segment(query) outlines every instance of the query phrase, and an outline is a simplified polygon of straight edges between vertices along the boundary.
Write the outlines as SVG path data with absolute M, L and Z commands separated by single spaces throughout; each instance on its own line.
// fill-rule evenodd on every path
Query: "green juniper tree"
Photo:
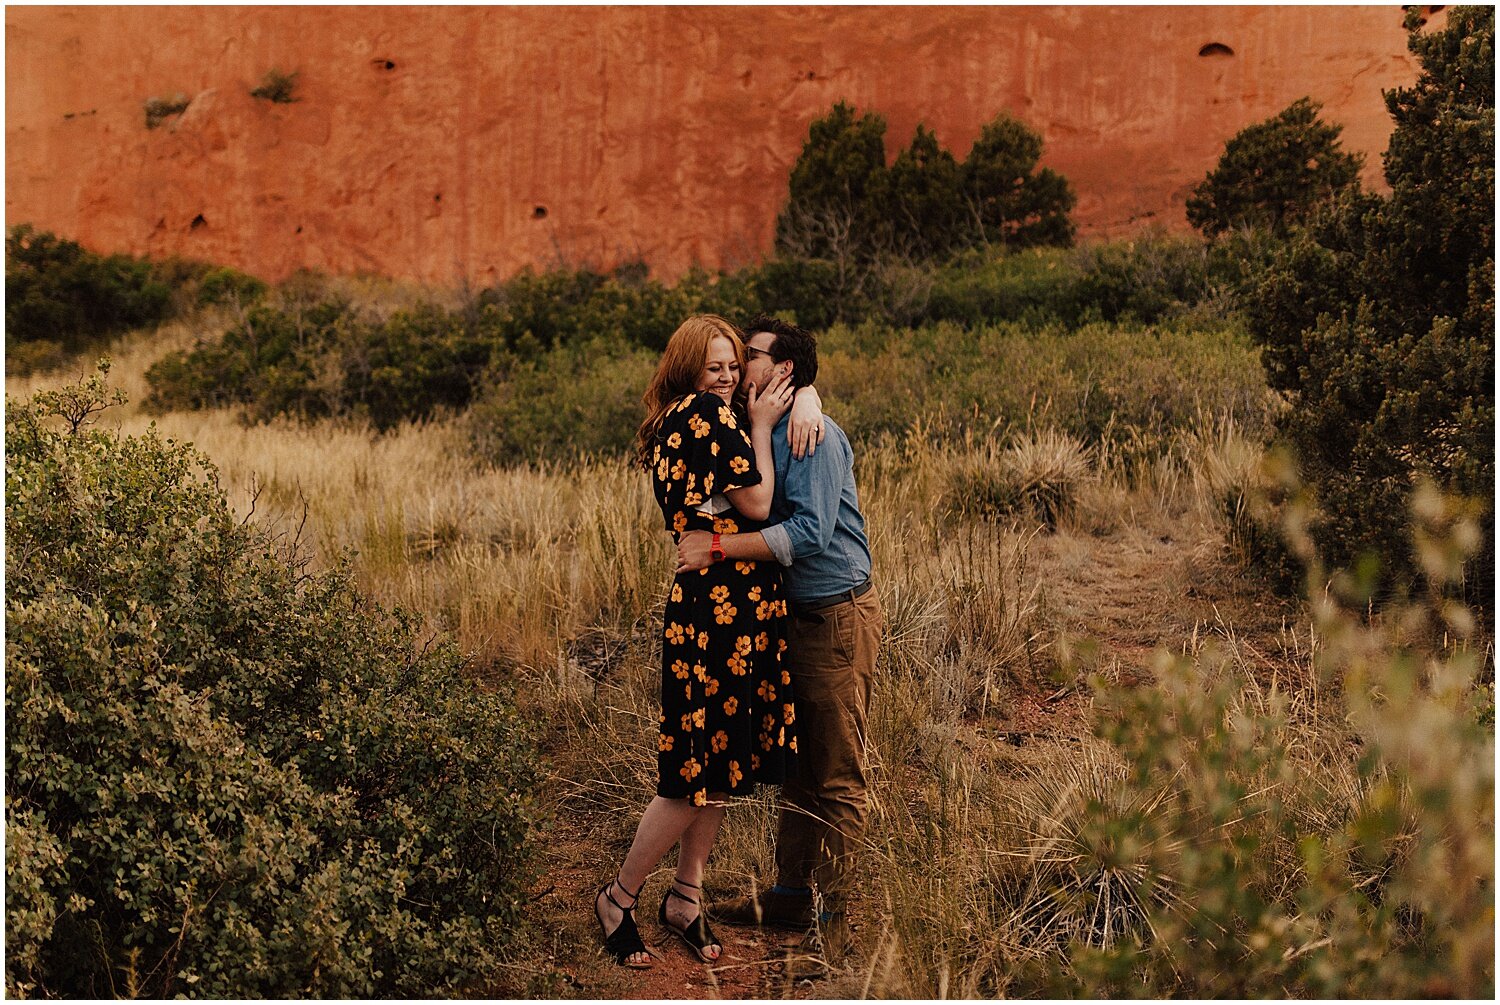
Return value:
M 1318 116 L 1321 106 L 1305 96 L 1265 121 L 1246 127 L 1228 141 L 1217 165 L 1195 189 L 1185 205 L 1189 223 L 1209 237 L 1243 227 L 1261 227 L 1280 233 L 1307 218 L 1313 211 L 1344 190 L 1357 187 L 1363 156 L 1342 150 L 1339 139 L 1343 126 L 1323 122 Z
M 984 126 L 962 166 L 961 186 L 968 218 L 975 237 L 985 244 L 1018 247 L 1072 244 L 1075 228 L 1068 215 L 1077 200 L 1065 178 L 1050 168 L 1037 168 L 1044 143 L 1040 134 L 1012 115 L 1002 114 Z
M 1378 557 L 1392 577 L 1388 587 L 1412 580 L 1416 561 L 1402 534 L 1412 487 L 1423 476 L 1492 509 L 1494 483 L 1494 8 L 1462 7 L 1451 10 L 1445 29 L 1423 35 L 1412 22 L 1409 45 L 1422 67 L 1415 84 L 1385 94 L 1395 127 L 1384 162 L 1390 197 L 1360 193 L 1352 187 L 1309 221 L 1277 255 L 1247 305 L 1271 384 L 1291 400 L 1281 430 L 1296 450 L 1321 507 L 1313 528 L 1320 547 L 1335 564 L 1348 566 L 1363 554 Z M 1492 586 L 1494 546 L 1491 540 L 1468 563 L 1462 590 L 1471 600 L 1487 597 Z

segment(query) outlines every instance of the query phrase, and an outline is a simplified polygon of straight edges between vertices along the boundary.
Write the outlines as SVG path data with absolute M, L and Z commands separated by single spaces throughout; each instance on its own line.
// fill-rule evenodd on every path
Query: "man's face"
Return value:
M 746 354 L 745 381 L 754 384 L 758 393 L 764 390 L 775 377 L 790 372 L 793 366 L 789 360 L 777 364 L 772 357 L 771 352 L 775 345 L 776 337 L 773 333 L 765 332 L 751 334 L 745 341 Z

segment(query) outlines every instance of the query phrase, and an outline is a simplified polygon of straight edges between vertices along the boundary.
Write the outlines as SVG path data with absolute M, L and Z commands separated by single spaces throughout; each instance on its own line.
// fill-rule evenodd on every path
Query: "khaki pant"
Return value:
M 779 884 L 796 887 L 817 885 L 823 896 L 825 912 L 841 913 L 848 899 L 853 857 L 867 817 L 867 721 L 883 615 L 874 588 L 854 600 L 790 619 L 788 659 L 795 692 L 798 752 L 796 776 L 783 785 L 776 854 Z

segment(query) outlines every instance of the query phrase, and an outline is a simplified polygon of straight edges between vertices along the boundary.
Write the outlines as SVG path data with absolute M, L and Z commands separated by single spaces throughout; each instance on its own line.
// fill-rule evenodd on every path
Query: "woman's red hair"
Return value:
M 718 315 L 704 314 L 691 316 L 683 322 L 670 338 L 659 364 L 642 398 L 647 416 L 638 429 L 636 440 L 636 456 L 639 464 L 648 470 L 657 434 L 669 410 L 685 395 L 695 391 L 707 363 L 711 343 L 715 337 L 727 337 L 733 347 L 742 373 L 745 365 L 745 354 L 742 334 L 733 324 Z

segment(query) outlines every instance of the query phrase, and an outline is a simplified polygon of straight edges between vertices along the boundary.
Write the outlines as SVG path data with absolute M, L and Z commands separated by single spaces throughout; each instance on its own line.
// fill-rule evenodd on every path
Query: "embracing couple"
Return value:
M 677 568 L 664 613 L 657 793 L 645 811 L 618 875 L 599 890 L 593 903 L 607 950 L 619 964 L 642 969 L 652 965 L 633 913 L 647 878 L 672 845 L 679 845 L 676 871 L 657 918 L 704 962 L 717 961 L 724 948 L 707 921 L 805 929 L 802 950 L 788 962 L 799 975 L 821 973 L 850 947 L 846 916 L 852 857 L 866 818 L 867 719 L 881 625 L 868 544 L 853 478 L 852 451 L 843 431 L 824 417 L 814 385 L 818 364 L 815 338 L 793 324 L 759 315 L 741 330 L 717 315 L 697 315 L 684 322 L 673 335 L 644 396 L 647 415 L 637 434 L 637 459 L 650 476 L 667 528 L 678 544 Z M 705 866 L 731 797 L 750 796 L 756 784 L 781 785 L 775 884 L 733 901 L 705 906 L 701 892 Z

